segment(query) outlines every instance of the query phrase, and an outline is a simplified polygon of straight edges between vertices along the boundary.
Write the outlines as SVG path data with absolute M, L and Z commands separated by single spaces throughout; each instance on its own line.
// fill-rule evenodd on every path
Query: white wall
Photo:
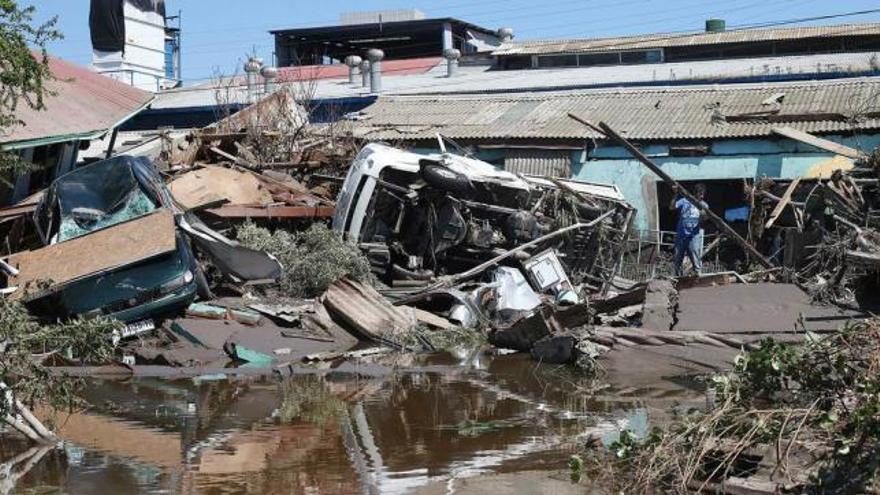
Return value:
M 125 2 L 124 12 L 126 36 L 124 52 L 103 52 L 93 49 L 93 66 L 97 71 L 120 81 L 148 91 L 156 92 L 166 84 L 165 77 L 165 26 L 163 17 L 155 12 L 142 12 Z

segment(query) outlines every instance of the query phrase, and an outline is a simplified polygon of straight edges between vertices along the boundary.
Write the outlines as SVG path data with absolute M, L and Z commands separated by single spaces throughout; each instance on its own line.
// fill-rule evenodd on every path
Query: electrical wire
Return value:
M 880 12 L 880 9 L 868 9 L 859 11 L 776 21 L 768 21 L 737 26 L 726 31 L 731 32 L 760 28 L 764 28 L 808 22 L 871 14 Z M 610 38 L 608 45 L 592 45 L 590 50 L 599 50 L 603 48 L 614 47 L 614 48 L 643 43 L 647 37 L 643 35 Z M 651 42 L 656 42 L 691 36 L 698 34 L 692 31 L 682 31 L 649 37 Z M 403 49 L 437 44 L 435 40 L 430 42 L 405 44 L 396 46 Z M 187 78 L 183 81 L 190 83 L 211 80 L 211 76 L 202 78 Z M 725 10 L 729 12 L 740 10 L 747 10 L 757 5 L 753 3 L 746 7 L 741 6 Z M 205 66 L 187 66 L 187 70 L 200 69 Z M 185 50 L 184 54 L 188 56 L 199 53 Z M 638 38 L 631 42 L 624 41 L 628 37 Z M 217 51 L 228 52 L 228 48 L 211 52 L 216 53 Z M 765 5 L 769 2 L 765 1 L 756 4 Z M 261 44 L 256 46 L 263 47 L 267 44 Z M 655 19 L 651 23 L 661 22 Z M 532 43 L 541 43 L 541 41 L 532 41 Z

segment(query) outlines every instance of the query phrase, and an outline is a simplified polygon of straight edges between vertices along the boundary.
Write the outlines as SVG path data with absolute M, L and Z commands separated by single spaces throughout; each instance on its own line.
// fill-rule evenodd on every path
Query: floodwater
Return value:
M 9 433 L 0 438 L 0 494 L 11 493 L 266 493 L 334 494 L 339 493 L 456 493 L 456 487 L 494 476 L 519 476 L 535 472 L 563 488 L 582 489 L 565 478 L 566 461 L 589 436 L 609 441 L 624 427 L 639 431 L 668 420 L 673 411 L 705 404 L 700 384 L 691 380 L 608 376 L 598 381 L 568 367 L 539 365 L 522 355 L 492 356 L 477 352 L 467 356 L 438 355 L 398 358 L 384 366 L 392 372 L 322 369 L 285 378 L 264 378 L 163 380 L 155 378 L 88 381 L 87 399 L 94 406 L 88 413 L 59 417 L 57 427 L 66 441 L 58 447 L 33 449 Z M 510 478 L 511 494 L 530 479 Z M 550 486 L 528 474 L 535 486 Z

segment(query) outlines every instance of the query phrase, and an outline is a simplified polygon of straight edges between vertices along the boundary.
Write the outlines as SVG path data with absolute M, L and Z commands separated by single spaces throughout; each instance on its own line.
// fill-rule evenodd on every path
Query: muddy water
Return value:
M 521 355 L 491 357 L 479 354 L 468 356 L 433 355 L 408 362 L 404 370 L 387 373 L 323 370 L 287 378 L 220 379 L 216 377 L 172 381 L 156 379 L 90 380 L 87 399 L 95 406 L 89 413 L 60 418 L 58 427 L 66 441 L 60 447 L 29 451 L 24 443 L 10 435 L 0 436 L 0 493 L 358 493 L 444 493 L 493 476 L 515 476 L 508 485 L 494 477 L 497 487 L 563 485 L 567 457 L 590 435 L 609 440 L 623 426 L 638 431 L 667 420 L 675 409 L 703 406 L 701 386 L 688 380 L 617 376 L 614 372 L 598 382 L 564 367 L 540 366 Z M 545 481 L 528 473 L 535 473 L 556 473 Z

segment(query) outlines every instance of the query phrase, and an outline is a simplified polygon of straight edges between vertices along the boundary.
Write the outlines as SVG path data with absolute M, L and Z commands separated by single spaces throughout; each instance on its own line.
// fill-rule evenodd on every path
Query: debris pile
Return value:
M 280 91 L 208 127 L 194 132 L 171 146 L 172 150 L 165 163 L 159 164 L 173 177 L 169 186 L 176 200 L 185 208 L 202 212 L 214 218 L 229 220 L 256 219 L 318 219 L 332 217 L 337 179 L 347 168 L 356 151 L 356 142 L 344 131 L 333 127 L 319 128 L 308 123 L 308 113 L 289 90 Z
M 750 223 L 751 235 L 776 262 L 793 273 L 794 280 L 807 290 L 817 301 L 829 302 L 851 308 L 869 309 L 878 303 L 872 298 L 880 264 L 880 249 L 877 218 L 880 207 L 877 170 L 869 156 L 849 171 L 838 169 L 831 172 L 827 178 L 801 179 L 785 182 L 764 179 L 745 191 L 755 206 Z

